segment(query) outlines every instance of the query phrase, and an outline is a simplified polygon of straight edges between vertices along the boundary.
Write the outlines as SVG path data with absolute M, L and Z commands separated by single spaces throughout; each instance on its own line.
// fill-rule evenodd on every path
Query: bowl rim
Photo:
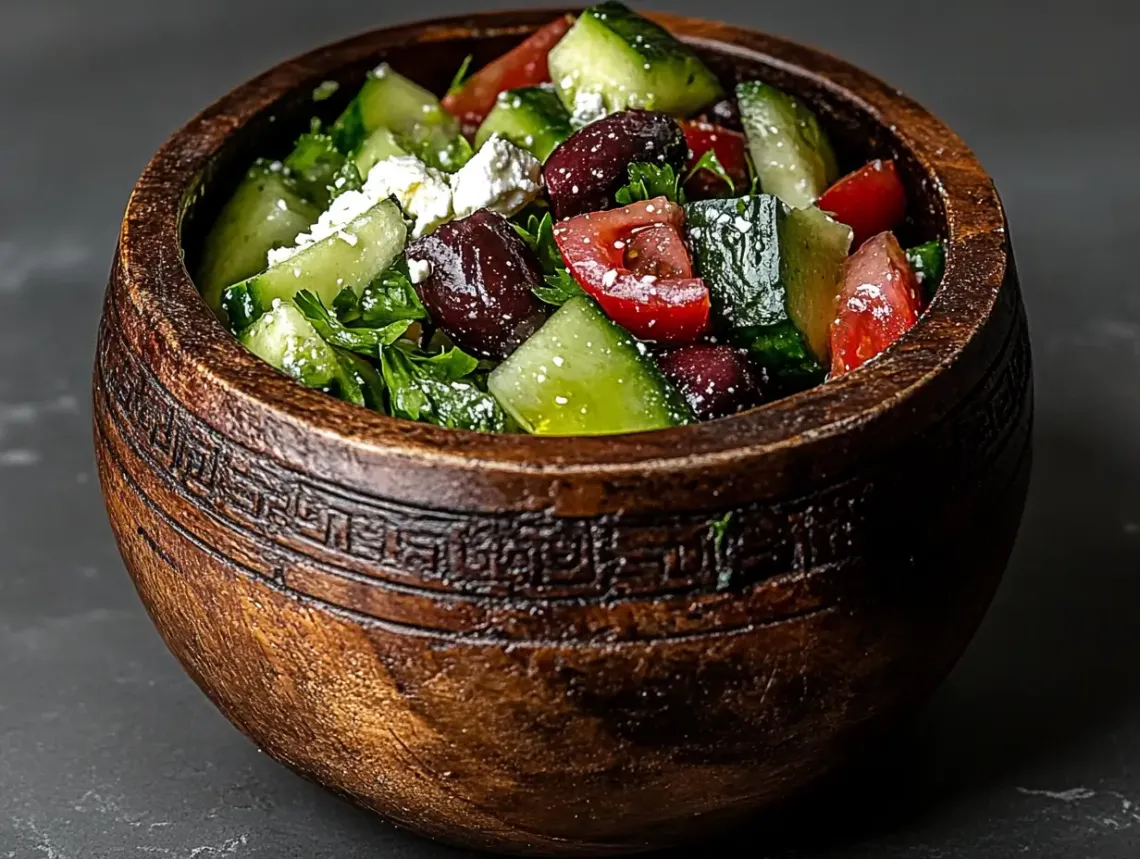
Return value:
M 811 441 L 830 439 L 872 421 L 916 395 L 949 370 L 977 338 L 993 312 L 1011 263 L 1004 210 L 995 188 L 974 154 L 950 128 L 912 99 L 868 73 L 825 52 L 747 28 L 702 19 L 640 10 L 692 44 L 748 59 L 804 79 L 836 100 L 846 101 L 890 131 L 892 146 L 908 152 L 924 171 L 939 204 L 948 264 L 938 293 L 916 325 L 877 359 L 832 381 L 727 418 L 670 429 L 621 435 L 556 437 L 487 434 L 414 423 L 350 405 L 320 391 L 304 388 L 246 351 L 206 307 L 182 259 L 182 217 L 213 160 L 236 131 L 305 86 L 407 42 L 527 34 L 558 15 L 580 10 L 557 8 L 455 15 L 381 28 L 320 47 L 275 66 L 224 95 L 174 133 L 147 164 L 127 203 L 115 262 L 120 278 L 171 370 L 195 376 L 175 385 L 192 411 L 195 405 L 184 395 L 190 387 L 205 385 L 284 425 L 347 445 L 348 451 L 469 469 L 520 472 L 549 478 L 559 475 L 640 473 L 719 466 L 743 456 L 763 456 Z M 250 444 L 277 453 L 272 444 L 249 436 Z

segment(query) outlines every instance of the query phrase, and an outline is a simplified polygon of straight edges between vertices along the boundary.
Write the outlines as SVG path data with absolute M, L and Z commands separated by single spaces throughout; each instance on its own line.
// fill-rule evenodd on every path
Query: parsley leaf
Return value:
M 312 131 L 299 138 L 292 153 L 285 159 L 284 165 L 295 180 L 302 195 L 321 207 L 327 207 L 332 200 L 348 190 L 357 190 L 362 187 L 361 177 L 354 163 L 350 161 L 337 149 L 331 136 Z
M 715 519 L 709 521 L 708 526 L 713 539 L 715 549 L 719 552 L 727 535 L 734 516 L 734 511 L 730 511 Z
M 468 54 L 464 59 L 454 76 L 450 85 L 447 90 L 447 94 L 450 95 L 460 90 L 467 79 L 469 69 L 474 58 L 472 54 Z
M 359 301 L 359 319 L 362 324 L 373 326 L 381 326 L 404 320 L 426 320 L 428 315 L 406 272 L 406 260 L 401 260 L 380 275 L 362 291 Z
M 734 193 L 736 189 L 734 181 L 729 175 L 713 149 L 709 149 L 699 159 L 685 177 L 684 182 L 686 183 L 702 169 L 708 170 L 727 184 L 729 195 Z
M 533 213 L 529 214 L 525 226 L 512 222 L 512 225 L 518 234 L 537 256 L 545 275 L 554 275 L 565 268 L 565 264 L 554 239 L 552 214 L 548 210 L 541 218 Z
M 494 398 L 477 384 L 472 374 L 478 366 L 478 360 L 456 348 L 429 356 L 411 344 L 401 343 L 381 351 L 381 368 L 389 396 L 390 412 L 393 416 L 422 421 L 445 427 L 492 432 L 511 431 L 513 424 Z
M 627 171 L 630 181 L 616 192 L 615 201 L 622 206 L 663 196 L 675 203 L 684 203 L 680 178 L 670 164 L 659 165 L 643 162 L 633 162 L 628 165 Z
M 574 297 L 585 294 L 582 288 L 566 269 L 562 268 L 552 275 L 546 275 L 544 284 L 531 287 L 534 294 L 545 303 L 557 306 L 561 306 Z
M 411 324 L 411 320 L 400 320 L 379 328 L 350 328 L 345 326 L 332 314 L 326 309 L 317 296 L 306 290 L 300 290 L 294 298 L 294 303 L 323 339 L 333 346 L 355 352 L 376 355 L 381 347 L 390 345 L 402 336 Z

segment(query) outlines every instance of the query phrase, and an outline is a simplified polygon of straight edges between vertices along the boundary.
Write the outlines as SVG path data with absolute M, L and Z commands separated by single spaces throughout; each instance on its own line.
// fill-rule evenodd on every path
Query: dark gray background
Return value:
M 1031 318 L 1038 391 L 1035 474 L 1027 515 L 1010 571 L 987 621 L 961 665 L 910 732 L 851 777 L 852 787 L 819 800 L 805 810 L 809 839 L 791 841 L 782 856 L 891 858 L 1140 857 L 1140 387 L 1140 302 L 1134 265 L 1140 189 L 1135 5 L 1124 0 L 916 2 L 912 0 L 706 0 L 690 5 L 659 0 L 656 7 L 733 20 L 820 45 L 877 73 L 927 104 L 961 133 L 992 172 L 1007 204 Z M 377 25 L 471 8 L 462 2 L 363 0 L 0 0 L 0 859 L 287 857 L 444 857 L 465 855 L 401 834 L 300 780 L 261 755 L 216 713 L 165 651 L 133 593 L 107 527 L 91 462 L 88 409 L 89 372 L 100 299 L 121 213 L 132 182 L 161 140 L 199 108 L 252 74 L 307 47 Z M 714 850 L 757 855 L 757 841 L 748 837 Z

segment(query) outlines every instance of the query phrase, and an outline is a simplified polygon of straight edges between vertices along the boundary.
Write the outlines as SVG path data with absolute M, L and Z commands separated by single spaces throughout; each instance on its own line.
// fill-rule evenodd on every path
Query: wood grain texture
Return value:
M 726 80 L 759 76 L 810 100 L 851 164 L 876 154 L 897 157 L 913 197 L 907 238 L 944 237 L 949 250 L 945 284 L 922 321 L 881 359 L 827 385 L 725 420 L 631 437 L 564 439 L 480 435 L 393 420 L 299 387 L 244 351 L 205 309 L 181 261 L 181 235 L 192 259 L 204 226 L 253 154 L 283 149 L 307 121 L 312 87 L 331 77 L 350 95 L 366 69 L 384 60 L 439 91 L 464 53 L 488 60 L 554 12 L 479 15 L 370 33 L 286 63 L 222 99 L 173 136 L 146 169 L 128 205 L 101 325 L 93 388 L 97 455 L 107 507 L 127 567 L 163 639 L 210 698 L 267 752 L 307 776 L 427 836 L 483 848 L 543 855 L 609 854 L 673 844 L 783 799 L 838 766 L 865 738 L 913 709 L 952 667 L 985 611 L 1008 558 L 1024 501 L 1030 461 L 1031 366 L 1024 314 L 999 199 L 982 167 L 959 139 L 913 101 L 837 59 L 748 30 L 669 16 L 664 23 L 690 40 Z M 714 541 L 710 521 L 733 511 L 726 539 Z

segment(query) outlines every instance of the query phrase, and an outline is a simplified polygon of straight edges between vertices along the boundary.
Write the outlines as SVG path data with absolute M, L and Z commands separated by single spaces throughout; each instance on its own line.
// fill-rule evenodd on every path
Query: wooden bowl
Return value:
M 1031 374 L 1026 324 L 1001 204 L 989 177 L 959 138 L 909 98 L 838 59 L 757 32 L 688 18 L 656 16 L 701 51 L 727 80 L 758 76 L 805 98 L 818 110 L 850 166 L 879 154 L 899 159 L 915 210 L 904 239 L 946 238 L 949 264 L 941 291 L 917 326 L 878 360 L 829 384 L 728 419 L 678 429 L 617 437 L 567 439 L 475 434 L 394 420 L 301 388 L 248 353 L 212 318 L 183 266 L 182 237 L 192 258 L 208 220 L 254 155 L 284 151 L 308 120 L 313 88 L 328 78 L 345 84 L 323 108 L 334 116 L 370 67 L 384 60 L 439 92 L 467 52 L 484 62 L 554 16 L 550 10 L 466 16 L 375 31 L 284 63 L 221 99 L 174 135 L 146 168 L 127 207 L 101 325 L 94 383 L 95 433 L 102 490 L 125 563 L 164 641 L 215 704 L 265 751 L 297 771 L 415 831 L 456 844 L 535 855 L 612 854 L 674 844 L 788 797 L 838 766 L 872 734 L 914 709 L 951 668 L 979 623 L 1006 564 L 1023 506 L 1030 462 Z M 710 523 L 733 514 L 721 541 Z

